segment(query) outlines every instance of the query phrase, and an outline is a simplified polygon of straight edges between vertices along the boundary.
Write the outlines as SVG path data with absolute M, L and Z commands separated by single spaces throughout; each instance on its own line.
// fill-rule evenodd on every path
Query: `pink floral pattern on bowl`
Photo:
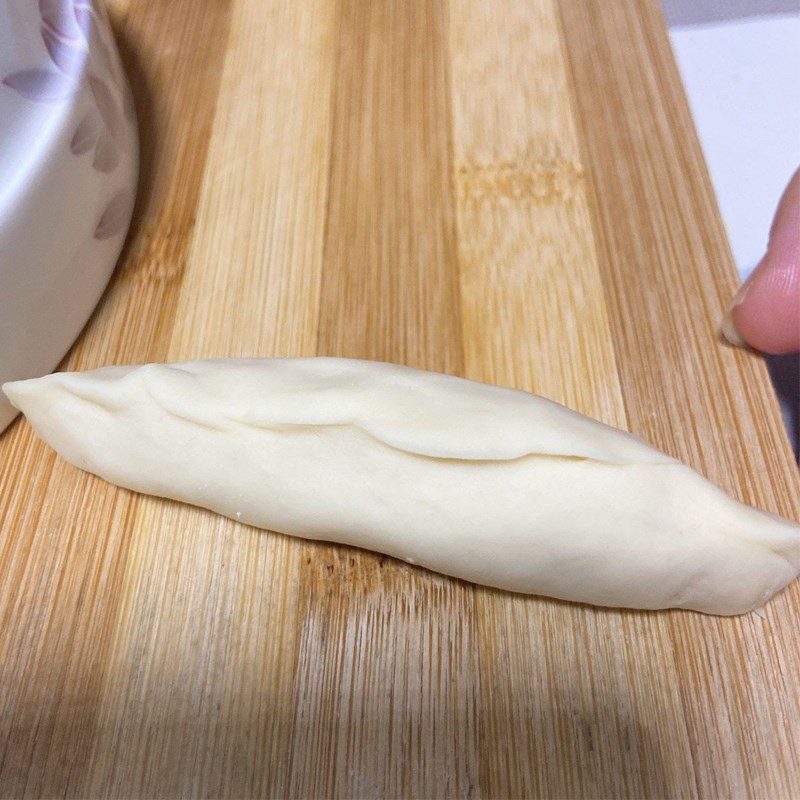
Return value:
M 122 154 L 131 146 L 126 128 L 135 118 L 133 102 L 121 66 L 110 41 L 110 27 L 100 22 L 100 11 L 93 0 L 39 0 L 40 34 L 52 64 L 50 68 L 19 69 L 6 75 L 1 83 L 28 100 L 46 103 L 60 103 L 87 89 L 94 105 L 79 122 L 70 140 L 70 151 L 76 156 L 83 156 L 91 152 L 93 169 L 108 174 L 118 166 Z M 101 215 L 94 232 L 95 239 L 107 239 L 120 232 L 127 223 L 127 211 L 132 200 L 133 189 L 129 187 L 115 193 Z

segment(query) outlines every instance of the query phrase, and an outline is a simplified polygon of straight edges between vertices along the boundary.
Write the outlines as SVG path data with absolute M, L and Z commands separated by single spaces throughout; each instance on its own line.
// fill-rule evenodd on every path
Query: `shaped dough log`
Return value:
M 202 506 L 258 527 L 376 550 L 440 572 L 504 589 L 602 605 L 647 608 L 684 607 L 715 614 L 738 614 L 759 606 L 800 572 L 800 527 L 739 503 L 687 467 L 631 436 L 531 394 L 392 365 L 340 359 L 299 359 L 202 361 L 56 374 L 3 386 L 11 402 L 25 413 L 39 435 L 71 463 L 121 486 Z

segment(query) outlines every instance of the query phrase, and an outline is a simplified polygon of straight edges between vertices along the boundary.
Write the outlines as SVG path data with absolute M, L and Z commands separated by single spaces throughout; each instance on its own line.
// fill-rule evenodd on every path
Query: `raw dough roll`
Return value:
M 129 489 L 199 505 L 257 527 L 371 549 L 463 579 L 504 589 L 602 605 L 653 609 L 677 607 L 718 614 L 739 614 L 761 605 L 800 572 L 800 527 L 739 503 L 687 467 L 631 436 L 531 394 L 387 364 L 339 358 L 198 361 L 57 374 L 3 386 L 11 402 L 24 412 L 40 436 L 70 463 Z

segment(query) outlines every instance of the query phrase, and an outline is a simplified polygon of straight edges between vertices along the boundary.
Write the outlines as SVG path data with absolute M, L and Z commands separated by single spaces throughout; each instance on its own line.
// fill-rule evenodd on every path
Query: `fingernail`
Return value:
M 726 340 L 731 344 L 737 347 L 744 347 L 747 345 L 736 328 L 732 318 L 732 310 L 727 313 L 722 322 L 720 327 L 720 331 Z
M 740 334 L 735 325 L 733 318 L 733 312 L 735 308 L 743 302 L 748 289 L 749 281 L 740 287 L 732 302 L 728 312 L 723 319 L 720 326 L 720 331 L 724 338 L 731 344 L 737 347 L 747 347 L 746 343 Z

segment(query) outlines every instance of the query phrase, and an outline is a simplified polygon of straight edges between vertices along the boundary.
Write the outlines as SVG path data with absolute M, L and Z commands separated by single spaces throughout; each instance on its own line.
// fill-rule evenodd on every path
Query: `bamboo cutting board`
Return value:
M 728 248 L 656 0 L 284 0 L 115 0 L 110 4 L 137 102 L 142 132 L 142 180 L 132 236 L 111 286 L 63 368 L 200 357 L 327 354 L 388 360 L 532 390 L 644 437 L 747 501 L 798 519 L 798 477 L 760 359 L 721 345 L 714 330 L 736 285 Z M 0 441 L 0 797 L 787 797 L 800 796 L 800 582 L 757 614 L 722 620 L 688 612 L 646 613 L 602 610 L 483 589 L 371 554 L 262 533 L 203 511 L 116 489 L 57 460 L 20 420 Z

